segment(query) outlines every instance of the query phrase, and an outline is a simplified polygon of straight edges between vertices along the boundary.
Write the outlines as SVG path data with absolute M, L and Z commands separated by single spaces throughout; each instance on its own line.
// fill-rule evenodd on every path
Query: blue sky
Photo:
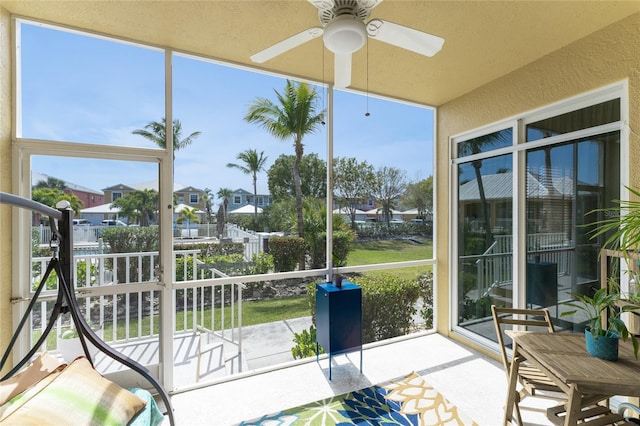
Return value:
M 85 143 L 155 148 L 150 142 L 131 132 L 164 117 L 164 52 L 35 26 L 27 25 L 23 27 L 21 46 L 22 76 L 22 136 L 28 138 L 59 140 Z M 280 154 L 293 155 L 293 144 L 275 139 L 258 126 L 245 122 L 243 118 L 252 102 L 259 96 L 275 100 L 274 89 L 281 91 L 285 83 L 283 78 L 241 70 L 177 54 L 173 59 L 173 115 L 182 122 L 183 137 L 195 131 L 202 133 L 191 146 L 176 153 L 175 182 L 185 185 L 212 189 L 214 193 L 221 187 L 252 189 L 251 178 L 237 170 L 226 168 L 227 163 L 236 162 L 235 155 L 247 149 L 262 151 L 268 156 L 267 169 Z M 334 156 L 348 156 L 367 161 L 376 167 L 391 166 L 405 170 L 410 181 L 424 179 L 433 173 L 433 115 L 432 110 L 342 91 L 335 91 Z M 157 166 L 149 164 L 36 156 L 32 163 L 32 170 L 98 190 L 120 183 L 131 184 L 157 179 Z M 304 139 L 305 153 L 314 153 L 326 160 L 326 127 Z M 267 193 L 267 174 L 258 175 L 258 191 Z M 320 109 L 326 104 L 326 97 L 319 86 L 321 95 Z

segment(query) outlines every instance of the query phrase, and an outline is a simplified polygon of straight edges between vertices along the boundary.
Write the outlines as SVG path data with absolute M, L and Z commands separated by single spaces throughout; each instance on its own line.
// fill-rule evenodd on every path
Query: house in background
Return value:
M 191 186 L 190 186 L 175 190 L 174 188 L 174 194 L 178 200 L 178 204 L 182 204 L 190 208 L 207 212 L 206 211 L 206 199 L 204 191 Z
M 271 195 L 267 194 L 257 194 L 257 197 L 254 197 L 254 194 L 241 188 L 240 188 L 233 191 L 231 198 L 229 201 L 228 209 L 229 211 L 236 210 L 240 208 L 249 204 L 253 206 L 254 204 L 261 208 L 269 206 L 273 203 L 273 199 Z M 254 202 L 254 198 L 257 198 L 257 202 Z
M 177 198 L 177 204 L 183 204 L 191 208 L 206 210 L 205 192 L 204 191 L 191 186 L 186 187 L 178 183 L 174 183 L 174 194 Z M 158 181 L 149 181 L 130 185 L 122 184 L 114 185 L 103 189 L 105 199 L 107 203 L 111 203 L 117 199 L 127 195 L 138 190 L 153 190 L 158 191 Z
M 135 191 L 137 189 L 130 186 L 122 184 L 118 184 L 113 186 L 109 187 L 103 189 L 106 204 L 110 204 L 116 200 L 125 196 Z
M 103 205 L 91 210 L 82 210 L 82 217 L 88 219 L 94 224 L 97 216 L 103 215 L 103 219 L 118 219 L 119 209 L 115 209 L 110 205 L 117 199 L 128 195 L 137 190 L 158 190 L 158 181 L 150 181 L 130 185 L 122 184 L 114 185 L 103 189 L 105 199 L 108 201 Z M 203 217 L 206 210 L 206 199 L 204 191 L 191 186 L 186 187 L 178 183 L 174 183 L 174 195 L 177 199 L 177 203 L 182 208 L 187 207 L 198 210 Z
M 104 193 L 101 191 L 92 189 L 70 182 L 64 181 L 65 185 L 64 193 L 74 195 L 81 201 L 84 208 L 88 208 L 103 204 L 104 204 Z M 31 172 L 31 178 L 32 186 L 36 185 L 40 182 L 46 182 L 51 176 L 35 172 Z

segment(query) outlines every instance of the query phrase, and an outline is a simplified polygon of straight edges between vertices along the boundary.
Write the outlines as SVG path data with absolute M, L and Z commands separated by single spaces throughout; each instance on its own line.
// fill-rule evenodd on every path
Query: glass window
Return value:
M 197 204 L 199 202 L 199 198 L 198 194 L 190 194 L 190 203 L 193 204 Z
M 506 147 L 511 134 L 506 130 L 458 143 L 458 158 L 455 163 L 458 186 L 457 215 L 457 291 L 458 325 L 486 338 L 495 339 L 490 310 L 491 305 L 528 308 L 548 308 L 558 328 L 581 330 L 583 319 L 576 317 L 560 317 L 563 302 L 572 300 L 570 293 L 591 294 L 600 287 L 599 252 L 607 236 L 591 237 L 589 224 L 599 219 L 597 210 L 613 206 L 613 200 L 620 198 L 620 131 L 604 133 L 593 131 L 591 135 L 523 151 L 495 157 L 490 152 L 497 146 Z M 526 127 L 528 140 L 585 129 L 620 120 L 620 99 L 615 99 L 534 123 Z M 516 226 L 513 207 L 522 201 L 525 208 L 523 226 Z M 525 242 L 526 251 L 520 254 L 513 245 L 513 230 L 520 232 L 519 240 Z M 525 169 L 514 169 L 513 155 L 523 155 Z M 525 190 L 513 194 L 513 188 L 523 180 Z M 517 270 L 525 279 L 519 282 L 513 274 Z M 476 154 L 472 161 L 465 161 L 464 156 Z M 517 300 L 524 300 L 525 306 Z
M 512 234 L 513 224 L 513 193 L 512 154 L 459 164 L 458 169 L 459 182 L 458 189 L 458 317 L 459 325 L 484 335 L 483 320 L 491 316 L 490 307 L 496 294 L 503 294 L 502 303 L 511 306 L 509 298 L 513 285 L 513 238 Z
M 526 125 L 527 142 L 533 141 L 554 136 L 618 121 L 620 120 L 620 99 L 612 99 L 612 100 L 542 120 Z
M 600 286 L 599 253 L 606 236 L 591 239 L 589 224 L 599 219 L 595 210 L 613 206 L 612 201 L 619 198 L 620 180 L 619 174 L 620 148 L 619 131 L 576 140 L 571 142 L 527 151 L 527 196 L 526 201 L 527 223 L 527 305 L 533 307 L 548 307 L 554 317 L 559 318 L 558 307 L 560 303 L 570 300 L 570 293 L 591 294 Z M 556 320 L 560 326 L 581 331 L 580 318 L 563 317 L 562 321 Z
M 457 147 L 458 151 L 458 158 L 464 157 L 477 154 L 491 151 L 497 149 L 513 145 L 513 132 L 511 128 L 501 130 L 493 133 L 481 136 L 458 143 Z

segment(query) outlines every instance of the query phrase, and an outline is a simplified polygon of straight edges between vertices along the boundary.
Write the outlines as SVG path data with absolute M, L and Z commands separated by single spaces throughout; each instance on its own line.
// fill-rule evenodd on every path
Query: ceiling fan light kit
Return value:
M 318 16 L 322 27 L 312 27 L 277 43 L 251 56 L 251 60 L 257 63 L 262 63 L 305 43 L 322 35 L 325 47 L 335 54 L 334 69 L 334 85 L 338 88 L 345 88 L 351 85 L 351 66 L 352 54 L 364 46 L 368 37 L 426 56 L 434 56 L 442 47 L 445 40 L 440 37 L 387 21 L 380 19 L 373 19 L 365 24 L 373 8 L 377 6 L 383 0 L 309 0 L 310 3 L 318 9 Z
M 326 26 L 324 30 L 323 39 L 324 43 L 328 50 L 340 54 L 349 54 L 357 51 L 364 46 L 367 36 L 367 32 L 364 23 L 352 15 L 342 15 L 337 17 Z

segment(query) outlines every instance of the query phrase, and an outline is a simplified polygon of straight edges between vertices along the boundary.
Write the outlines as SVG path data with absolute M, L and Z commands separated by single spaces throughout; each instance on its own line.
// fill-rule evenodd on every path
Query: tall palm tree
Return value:
M 257 174 L 260 172 L 265 170 L 265 165 L 268 157 L 265 156 L 263 151 L 259 153 L 253 149 L 247 149 L 237 155 L 236 159 L 240 160 L 245 164 L 229 163 L 226 166 L 230 168 L 235 168 L 242 171 L 245 174 L 252 175 L 254 194 L 254 221 L 257 225 Z
M 116 207 L 120 208 L 120 215 L 139 222 L 140 226 L 144 227 L 148 227 L 158 208 L 158 192 L 152 189 L 146 189 L 142 190 L 137 190 L 115 200 L 112 205 Z
M 36 183 L 33 187 L 35 189 L 44 189 L 48 188 L 51 189 L 57 189 L 64 192 L 67 186 L 65 181 L 54 177 L 48 176 L 46 180 L 41 180 Z
M 293 169 L 293 173 L 296 201 L 296 208 L 298 231 L 299 237 L 304 237 L 304 232 L 300 165 L 304 152 L 302 140 L 306 134 L 314 133 L 322 124 L 324 117 L 324 111 L 316 113 L 316 106 L 319 96 L 315 89 L 305 83 L 296 83 L 288 80 L 282 93 L 275 91 L 278 103 L 265 98 L 257 98 L 250 106 L 245 120 L 251 123 L 256 123 L 265 129 L 273 136 L 284 141 L 293 139 L 295 151 L 295 159 Z
M 229 188 L 221 188 L 217 191 L 216 196 L 220 199 L 224 209 L 224 217 L 226 218 L 228 211 L 229 200 L 230 200 L 233 194 L 233 191 Z
M 459 145 L 459 154 L 463 156 L 468 155 L 474 155 L 483 152 L 493 146 L 503 146 L 511 142 L 511 132 L 499 131 L 469 140 Z M 486 198 L 482 176 L 482 160 L 475 160 L 471 163 L 474 168 L 478 189 L 482 212 L 485 225 L 485 249 L 490 247 L 494 240 L 492 225 L 490 221 L 490 207 Z
M 203 199 L 204 201 L 206 214 L 208 223 L 211 223 L 211 219 L 213 214 L 213 205 L 214 197 L 210 188 L 205 188 L 203 191 Z
M 190 223 L 199 223 L 198 217 L 196 212 L 198 211 L 195 208 L 185 207 L 178 213 L 177 223 L 182 224 L 186 219 L 187 227 L 187 235 L 191 236 L 189 230 L 190 228 Z
M 143 129 L 138 129 L 131 132 L 134 134 L 142 136 L 157 145 L 161 148 L 166 149 L 166 118 L 163 117 L 160 122 L 154 121 L 147 124 Z M 184 139 L 181 139 L 182 135 L 181 122 L 177 119 L 173 119 L 173 145 L 174 151 L 173 158 L 175 162 L 175 152 L 188 146 L 202 133 L 198 131 L 192 133 Z

